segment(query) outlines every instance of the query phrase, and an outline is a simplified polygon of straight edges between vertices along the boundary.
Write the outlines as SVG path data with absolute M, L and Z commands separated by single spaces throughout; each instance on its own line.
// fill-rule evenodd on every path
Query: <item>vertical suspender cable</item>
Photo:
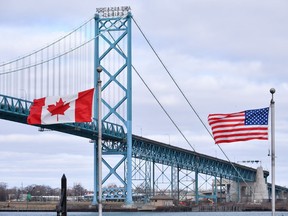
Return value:
M 34 68 L 34 89 L 33 87 L 34 91 L 33 94 L 33 98 L 37 98 L 36 94 L 37 90 L 37 84 L 36 86 L 37 82 L 37 75 L 36 70 L 37 72 L 37 67 L 35 64 Z M 36 65 L 38 63 L 37 54 L 39 52 L 36 52 L 35 55 L 35 63 Z
M 58 82 L 58 86 L 59 90 L 58 91 L 58 95 L 61 95 L 62 90 L 63 86 L 62 84 L 61 86 L 61 79 L 62 81 L 61 76 L 61 58 L 63 57 L 59 56 L 61 55 L 61 43 L 59 40 L 58 45 L 58 57 L 59 55 L 58 59 L 58 65 L 59 63 L 58 67 L 58 71 L 59 69 L 58 74 L 58 80 L 59 78 Z
M 1 78 L 0 81 L 1 81 L 0 86 L 0 91 L 4 93 L 5 94 L 4 90 L 5 88 L 4 84 L 4 80 L 6 76 L 7 75 L 3 75 L 1 74 L 1 73 L 0 71 L 0 75 L 2 75 Z M 4 71 L 3 68 L 4 70 L 4 66 L 1 66 L 0 69 Z
M 25 84 L 24 80 L 25 76 L 25 71 L 28 69 L 25 69 L 26 59 L 27 58 L 23 58 L 22 61 L 22 68 L 23 68 L 20 72 L 20 79 L 19 81 L 19 76 L 16 75 L 16 76 L 18 79 L 20 84 L 19 86 L 22 92 L 27 90 L 25 89 L 24 88 L 24 82 Z M 25 93 L 22 94 L 25 95 Z
M 73 85 L 72 78 L 72 69 L 71 65 L 72 59 L 72 53 L 70 52 L 71 48 L 71 34 L 69 37 L 69 41 L 68 48 L 67 48 L 69 51 L 69 53 L 67 57 L 68 58 L 67 63 L 68 69 L 67 67 L 68 79 L 67 77 L 68 83 L 67 83 L 68 85 L 68 94 L 72 93 L 71 92 L 72 86 Z
M 83 87 L 83 79 L 84 75 L 83 64 L 83 46 L 80 45 L 82 45 L 83 37 L 83 26 L 81 29 L 80 27 L 79 44 L 78 46 L 80 46 L 79 49 L 79 60 L 80 58 L 79 65 L 79 71 L 78 69 L 79 75 L 79 89 L 82 89 Z
M 53 57 L 52 64 L 52 78 L 51 76 L 52 80 L 52 95 L 55 96 L 55 57 L 54 59 L 55 55 L 55 46 L 53 43 L 52 50 L 52 59 Z
M 49 90 L 50 81 L 49 83 L 50 76 L 48 75 L 50 75 L 49 60 L 47 63 L 47 71 L 44 75 L 43 73 L 44 76 L 46 73 L 47 78 L 46 76 L 47 84 L 46 88 L 47 86 L 47 93 L 46 94 L 47 96 L 50 95 Z M 49 59 L 49 48 L 47 48 L 47 59 Z
M 87 78 L 86 80 L 87 70 L 87 58 L 86 53 L 87 55 L 86 51 L 87 53 L 87 45 L 86 43 L 83 47 L 83 72 L 82 70 L 83 78 L 83 89 L 87 89 L 86 86 L 87 83 L 86 82 Z M 87 25 L 85 25 L 84 28 L 84 43 L 87 39 Z
M 6 80 L 4 80 L 6 77 L 6 75 L 2 75 L 3 74 L 0 72 L 0 74 L 1 75 L 3 76 L 1 76 L 0 83 L 1 81 L 0 86 L 0 91 L 4 93 L 5 95 L 4 88 L 5 90 L 4 81 Z M 4 69 L 4 66 L 0 66 L 0 71 Z
M 63 72 L 62 77 L 63 75 L 63 92 L 65 96 L 67 93 L 67 86 L 68 76 L 67 71 L 69 71 L 64 69 L 67 68 L 66 59 L 67 61 L 67 55 L 69 54 L 65 54 L 63 57 L 63 70 L 64 68 Z M 63 45 L 63 53 L 66 53 L 66 44 L 67 38 L 66 38 Z
M 19 79 L 20 81 L 20 79 L 18 75 L 17 77 L 17 75 L 13 73 L 12 78 L 13 76 L 12 83 L 13 83 L 10 88 L 14 89 L 12 90 L 13 94 L 14 97 L 17 93 L 17 88 L 12 88 L 12 86 L 17 86 L 19 89 L 20 83 Z M 12 66 L 14 67 L 13 63 Z
M 31 68 L 30 64 L 31 66 L 31 61 L 32 55 L 29 56 L 29 61 L 28 76 L 27 90 L 27 94 L 25 98 L 27 100 L 28 100 L 31 94 Z M 26 81 L 25 82 L 26 84 Z
M 80 88 L 81 78 L 79 70 L 80 72 L 80 65 L 81 65 L 79 60 L 76 61 L 77 65 L 76 67 L 76 71 L 77 77 L 76 75 L 77 86 L 76 90 L 79 91 Z M 82 38 L 78 35 L 81 34 L 81 29 L 80 30 L 79 29 L 80 33 L 77 34 L 77 39 L 76 44 L 77 42 L 77 48 L 81 42 L 80 43 L 80 38 Z M 79 59 L 80 54 L 80 50 L 79 48 L 77 49 L 76 50 L 77 59 Z
M 8 82 L 7 89 L 7 93 L 8 95 L 12 93 L 11 89 L 9 89 L 9 86 L 12 86 L 12 73 L 10 76 L 8 73 L 7 77 L 8 75 Z M 12 64 L 9 64 L 9 69 L 11 72 L 12 68 Z
M 75 78 L 76 74 L 76 63 L 75 58 L 77 50 L 73 51 L 73 92 L 75 91 L 77 87 L 76 86 L 76 76 Z M 74 47 L 75 47 L 77 46 L 76 41 L 76 34 L 74 34 Z
M 7 79 L 6 81 L 7 75 L 5 74 L 2 75 L 1 73 L 2 77 L 1 81 L 2 80 L 1 86 L 0 89 L 1 87 L 1 92 L 4 92 L 4 94 L 8 94 L 6 93 L 6 89 Z M 5 66 L 1 66 L 2 72 L 3 74 L 5 70 Z
M 43 50 L 41 50 L 41 63 L 40 68 L 41 66 L 40 77 L 39 83 L 40 87 L 40 97 L 44 96 L 43 95 L 44 82 L 43 81 L 43 60 L 44 56 L 43 54 Z

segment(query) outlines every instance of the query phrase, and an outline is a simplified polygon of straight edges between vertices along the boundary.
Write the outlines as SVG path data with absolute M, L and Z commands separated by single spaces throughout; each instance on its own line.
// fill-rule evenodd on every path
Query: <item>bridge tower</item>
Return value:
M 95 17 L 95 36 L 94 83 L 96 90 L 99 73 L 96 70 L 98 66 L 102 67 L 101 79 L 102 83 L 101 93 L 102 109 L 102 122 L 106 121 L 115 123 L 123 126 L 126 133 L 126 137 L 124 141 L 102 141 L 102 162 L 108 170 L 108 174 L 102 178 L 102 185 L 110 178 L 115 177 L 123 186 L 118 188 L 114 191 L 106 191 L 112 199 L 118 196 L 125 197 L 125 201 L 126 205 L 132 205 L 132 89 L 131 32 L 131 18 L 130 7 L 110 7 L 108 8 L 98 8 Z M 97 153 L 100 149 L 97 149 L 97 141 L 94 141 L 94 195 L 93 204 L 97 204 L 96 196 L 98 189 L 97 174 L 98 170 L 96 165 L 98 160 Z M 94 109 L 95 107 L 95 116 L 98 116 L 97 103 L 95 99 Z M 110 160 L 118 160 L 115 165 Z M 124 168 L 124 173 L 120 171 L 120 167 Z M 104 156 L 110 157 L 106 160 Z

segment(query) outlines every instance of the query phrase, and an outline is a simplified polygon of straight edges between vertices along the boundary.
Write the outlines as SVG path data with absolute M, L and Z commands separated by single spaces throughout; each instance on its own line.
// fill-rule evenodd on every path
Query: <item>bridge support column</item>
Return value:
M 152 166 L 152 183 L 153 181 L 152 186 L 152 195 L 155 196 L 155 161 L 153 161 Z
M 176 199 L 178 203 L 179 201 L 179 171 L 178 167 L 171 166 L 171 196 L 175 201 Z
M 198 172 L 196 169 L 195 174 L 195 201 L 198 206 L 199 203 L 199 198 L 198 183 Z
M 128 27 L 127 28 L 127 54 L 128 58 L 126 59 L 127 61 L 127 118 L 126 122 L 127 132 L 127 187 L 126 202 L 125 200 L 126 205 L 132 205 L 133 201 L 132 200 L 132 52 L 131 43 L 132 39 L 131 20 L 132 15 L 129 13 L 127 16 Z
M 125 203 L 127 206 L 132 205 L 132 171 L 132 134 L 130 134 L 130 139 L 128 134 L 127 133 L 127 179 L 126 177 L 127 184 L 126 191 L 127 191 Z M 131 123 L 130 126 L 131 128 Z
M 217 204 L 217 192 L 218 194 L 217 189 L 217 178 L 215 175 L 214 180 L 214 190 L 213 188 L 214 202 L 216 206 Z
M 222 184 L 222 176 L 220 176 L 220 201 L 222 204 L 222 200 L 223 196 L 221 195 L 223 195 Z
M 151 163 L 150 161 L 146 161 L 145 164 L 145 190 L 146 192 L 145 203 L 149 203 L 148 202 L 151 196 Z
M 99 16 L 97 13 L 94 18 L 95 22 L 95 33 L 94 52 L 94 90 L 98 92 L 98 87 L 97 89 L 98 83 L 99 73 L 97 72 L 97 68 L 100 64 L 99 55 L 99 36 L 98 38 L 99 32 L 98 26 L 99 24 Z M 98 173 L 98 168 L 97 164 L 98 158 L 98 153 L 97 142 L 98 141 L 94 140 L 94 194 L 93 198 L 92 205 L 96 205 L 98 204 L 97 200 L 98 184 L 98 177 L 97 179 Z M 94 95 L 94 121 L 97 126 L 96 117 L 98 117 L 99 110 L 98 109 L 98 93 L 96 93 Z
M 239 178 L 237 181 L 237 202 L 240 202 L 241 198 L 241 194 L 240 185 Z

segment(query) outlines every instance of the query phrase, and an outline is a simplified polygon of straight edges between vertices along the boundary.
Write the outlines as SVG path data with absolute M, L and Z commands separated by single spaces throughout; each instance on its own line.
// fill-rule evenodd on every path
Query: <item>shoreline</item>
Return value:
M 256 204 L 248 203 L 223 203 L 215 205 L 203 204 L 188 206 L 165 206 L 157 207 L 145 204 L 134 204 L 133 207 L 125 207 L 123 203 L 110 202 L 103 204 L 103 212 L 139 212 L 143 211 L 160 212 L 241 212 L 264 211 L 271 211 L 271 203 Z M 0 212 L 56 212 L 56 208 L 57 202 L 0 202 Z M 67 212 L 97 212 L 98 210 L 97 206 L 91 206 L 91 202 L 67 202 Z M 276 211 L 284 212 L 288 210 L 287 200 L 286 202 L 277 203 L 276 207 Z

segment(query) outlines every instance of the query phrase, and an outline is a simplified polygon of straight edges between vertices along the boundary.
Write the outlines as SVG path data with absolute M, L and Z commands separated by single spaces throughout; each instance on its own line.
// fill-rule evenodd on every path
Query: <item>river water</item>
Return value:
M 103 212 L 103 216 L 270 216 L 273 214 L 270 212 Z M 56 212 L 0 212 L 0 216 L 56 216 Z M 68 212 L 67 215 L 70 216 L 96 216 L 99 214 L 96 212 Z M 288 216 L 288 212 L 276 212 L 275 216 Z

